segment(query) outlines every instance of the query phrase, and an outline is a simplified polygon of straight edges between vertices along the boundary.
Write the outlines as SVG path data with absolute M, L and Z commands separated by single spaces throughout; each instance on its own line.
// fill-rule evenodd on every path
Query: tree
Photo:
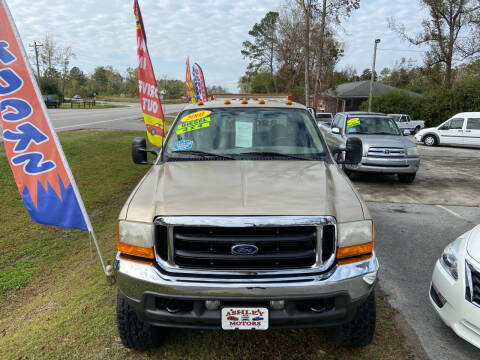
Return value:
M 371 76 L 372 74 L 371 69 L 364 69 L 361 75 L 360 76 L 360 80 L 371 80 Z M 377 81 L 378 78 L 377 73 L 375 70 L 374 77 L 374 81 Z
M 454 61 L 461 62 L 472 57 L 480 52 L 480 6 L 478 0 L 421 0 L 421 2 L 427 9 L 430 17 L 422 22 L 423 28 L 422 32 L 412 36 L 407 33 L 404 25 L 397 25 L 392 18 L 389 21 L 389 25 L 392 30 L 396 32 L 403 38 L 415 45 L 427 44 L 430 48 L 426 55 L 426 62 L 427 66 L 432 66 L 436 64 L 442 64 L 445 70 L 444 87 L 448 89 L 452 87 L 452 70 Z
M 360 4 L 360 0 L 322 0 L 322 7 L 318 10 L 320 13 L 320 34 L 318 44 L 318 56 L 316 68 L 313 103 L 315 107 L 317 103 L 317 97 L 319 89 L 321 90 L 322 69 L 326 66 L 324 59 L 326 45 L 328 45 L 328 36 L 330 39 L 330 44 L 335 42 L 332 37 L 331 32 L 326 31 L 330 23 L 337 26 L 343 18 L 349 17 L 352 11 L 359 8 Z
M 310 45 L 311 25 L 311 21 L 314 8 L 316 0 L 295 0 L 300 7 L 303 13 L 304 21 L 303 25 L 304 27 L 304 75 L 305 79 L 304 80 L 305 102 L 306 106 L 309 106 L 310 101 L 309 83 L 310 71 Z
M 246 41 L 242 43 L 243 49 L 241 52 L 244 57 L 250 59 L 250 62 L 248 66 L 249 71 L 257 72 L 264 67 L 267 66 L 272 77 L 274 72 L 275 48 L 277 39 L 276 35 L 279 13 L 270 11 L 261 19 L 260 23 L 255 24 L 248 34 L 254 38 L 254 42 Z
M 221 86 L 214 85 L 212 86 L 207 86 L 207 93 L 209 94 L 218 93 L 216 94 L 223 93 L 228 93 L 228 91 L 224 88 Z
M 70 61 L 75 55 L 72 50 L 71 46 L 67 46 L 67 47 L 60 49 L 58 56 L 59 63 L 61 64 L 62 78 L 62 93 L 65 94 L 65 86 L 67 78 L 68 72 L 68 68 Z
M 95 82 L 95 91 L 98 93 L 106 91 L 108 81 L 105 67 L 101 66 L 99 66 L 94 69 L 94 74 L 93 72 L 92 78 Z

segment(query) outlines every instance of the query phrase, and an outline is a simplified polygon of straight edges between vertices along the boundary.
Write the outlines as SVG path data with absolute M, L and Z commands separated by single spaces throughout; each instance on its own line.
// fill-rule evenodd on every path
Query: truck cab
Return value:
M 363 346 L 371 342 L 375 327 L 375 301 L 374 292 L 378 263 L 375 253 L 373 220 L 364 201 L 334 159 L 337 154 L 343 159 L 340 163 L 359 163 L 362 152 L 361 140 L 353 138 L 332 153 L 305 106 L 288 101 L 279 101 L 249 98 L 241 101 L 229 100 L 188 105 L 177 117 L 170 130 L 162 148 L 148 148 L 144 139 L 135 138 L 131 147 L 134 163 L 150 165 L 150 169 L 131 194 L 118 218 L 118 250 L 114 267 L 118 285 L 117 324 L 122 343 L 128 348 L 145 349 L 160 345 L 170 327 L 233 330 L 260 330 L 289 327 L 332 327 L 338 345 Z M 148 161 L 147 152 L 153 152 L 158 158 Z

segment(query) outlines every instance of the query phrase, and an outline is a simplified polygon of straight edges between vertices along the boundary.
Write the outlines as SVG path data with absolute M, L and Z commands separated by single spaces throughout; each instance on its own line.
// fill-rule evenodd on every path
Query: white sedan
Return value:
M 442 319 L 456 334 L 480 349 L 480 225 L 460 236 L 445 248 L 442 255 L 436 264 L 433 273 L 430 294 L 431 303 Z

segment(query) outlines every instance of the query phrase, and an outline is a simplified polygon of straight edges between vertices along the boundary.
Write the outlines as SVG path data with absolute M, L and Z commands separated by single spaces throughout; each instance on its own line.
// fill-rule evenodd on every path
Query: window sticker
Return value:
M 361 123 L 359 118 L 352 118 L 347 121 L 347 128 L 349 128 L 360 125 Z
M 181 119 L 181 122 L 189 122 L 194 120 L 198 120 L 206 117 L 210 115 L 211 113 L 211 111 L 205 110 L 203 111 L 198 111 L 185 116 Z
M 211 117 L 206 117 L 196 120 L 192 120 L 186 123 L 180 123 L 177 128 L 176 133 L 177 135 L 182 134 L 196 130 L 206 128 L 210 126 Z
M 191 140 L 179 140 L 181 141 L 177 141 L 174 146 L 174 150 L 187 150 L 191 149 L 193 145 L 193 141 Z
M 253 123 L 251 122 L 245 122 L 237 121 L 235 124 L 235 146 L 238 147 L 246 147 L 244 148 L 252 147 L 253 133 Z

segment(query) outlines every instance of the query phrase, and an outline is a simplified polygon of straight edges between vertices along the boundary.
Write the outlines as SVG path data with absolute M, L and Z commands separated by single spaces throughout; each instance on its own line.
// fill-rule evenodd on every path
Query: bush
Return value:
M 454 115 L 461 112 L 480 111 L 480 82 L 476 79 L 472 78 L 457 82 L 451 89 L 438 88 L 427 91 L 422 97 L 416 98 L 410 96 L 400 91 L 394 91 L 380 96 L 373 99 L 372 104 L 372 111 L 388 113 L 402 113 L 409 114 L 412 119 L 421 119 L 426 121 L 426 127 L 437 126 Z M 360 105 L 360 110 L 365 111 L 369 108 L 367 101 Z
M 386 94 L 373 98 L 372 103 L 372 111 L 378 112 L 389 113 L 402 113 L 409 114 L 413 118 L 419 118 L 421 114 L 421 98 L 416 98 L 409 95 L 403 92 L 399 91 L 393 91 Z M 360 106 L 360 110 L 364 111 L 368 111 L 368 101 L 364 101 Z

